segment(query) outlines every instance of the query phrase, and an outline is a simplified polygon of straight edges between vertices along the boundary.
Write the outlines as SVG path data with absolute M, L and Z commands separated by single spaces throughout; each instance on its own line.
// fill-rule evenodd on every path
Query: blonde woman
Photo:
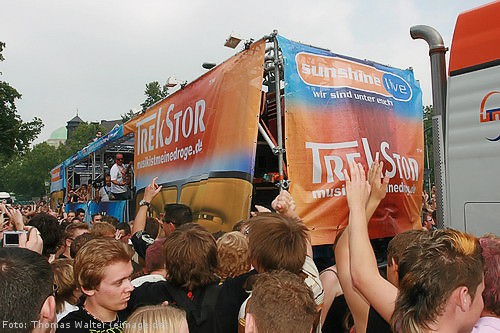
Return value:
M 219 264 L 215 273 L 224 281 L 227 277 L 235 277 L 240 275 L 249 271 L 251 266 L 250 261 L 248 239 L 241 233 L 237 231 L 233 231 L 225 234 L 217 240 L 217 253 L 219 261 Z
M 124 326 L 124 333 L 154 333 L 158 332 L 167 333 L 189 333 L 188 325 L 186 319 L 186 315 L 183 310 L 170 306 L 160 305 L 155 306 L 147 306 L 138 308 L 128 319 Z
M 56 305 L 57 321 L 61 320 L 65 316 L 70 312 L 78 310 L 77 303 L 81 293 L 76 286 L 73 271 L 73 259 L 57 259 L 51 263 L 51 268 L 54 274 L 54 283 L 57 287 L 57 293 L 55 297 L 56 301 Z

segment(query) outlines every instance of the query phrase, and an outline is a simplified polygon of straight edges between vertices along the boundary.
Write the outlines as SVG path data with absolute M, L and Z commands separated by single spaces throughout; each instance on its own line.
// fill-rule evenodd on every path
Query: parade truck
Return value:
M 446 72 L 445 54 L 447 50 L 440 35 L 434 28 L 427 26 L 413 26 L 409 32 L 414 39 L 423 39 L 428 42 L 430 50 L 434 108 L 433 127 L 434 158 L 437 194 L 438 225 L 458 229 L 480 236 L 486 233 L 500 234 L 500 181 L 498 175 L 498 167 L 500 163 L 500 24 L 498 20 L 500 13 L 500 2 L 498 1 L 461 13 L 457 19 L 449 56 L 449 68 Z
M 166 203 L 181 203 L 192 207 L 195 221 L 213 231 L 230 231 L 236 222 L 247 218 L 255 205 L 269 205 L 282 188 L 289 190 L 297 204 L 297 212 L 309 228 L 313 245 L 333 244 L 338 232 L 347 227 L 348 211 L 343 171 L 351 161 L 362 163 L 366 170 L 376 160 L 384 162 L 384 172 L 390 179 L 387 195 L 370 221 L 370 236 L 374 239 L 386 239 L 402 231 L 421 226 L 422 181 L 424 156 L 422 94 L 411 69 L 402 70 L 378 63 L 337 54 L 329 50 L 295 42 L 275 32 L 256 41 L 248 41 L 242 51 L 221 63 L 124 124 L 121 135 L 134 137 L 134 163 L 135 205 L 142 199 L 145 188 L 155 177 L 162 190 L 151 204 L 151 214 L 160 216 Z
M 171 95 L 147 109 L 144 113 L 124 124 L 124 133 L 135 133 L 134 169 L 138 201 L 142 196 L 145 188 L 155 176 L 162 189 L 151 205 L 158 215 L 166 203 L 183 203 L 194 210 L 195 221 L 207 227 L 211 231 L 230 231 L 237 221 L 247 218 L 254 204 L 268 205 L 280 189 L 288 189 L 294 198 L 298 213 L 309 228 L 314 245 L 333 244 L 337 233 L 347 225 L 348 217 L 344 176 L 342 171 L 350 161 L 361 162 L 367 169 L 376 160 L 384 162 L 384 172 L 390 179 L 387 195 L 370 223 L 371 238 L 386 238 L 404 230 L 420 226 L 423 165 L 423 136 L 421 91 L 411 69 L 402 70 L 377 63 L 336 54 L 328 50 L 295 42 L 275 33 L 245 44 L 245 49 Z
M 114 162 L 116 153 L 121 153 L 124 157 L 124 165 L 132 167 L 134 155 L 134 141 L 133 134 L 124 134 L 123 125 L 116 126 L 108 133 L 99 139 L 92 142 L 51 170 L 50 197 L 50 205 L 53 210 L 63 207 L 66 212 L 80 208 L 86 211 L 84 221 L 89 222 L 93 214 L 112 215 L 120 221 L 128 221 L 134 213 L 134 203 L 129 200 L 102 201 L 92 200 L 85 202 L 71 202 L 70 198 L 77 189 L 83 185 L 88 186 L 91 198 L 98 199 L 96 193 L 104 184 L 105 178 Z M 130 187 L 133 191 L 133 177 Z

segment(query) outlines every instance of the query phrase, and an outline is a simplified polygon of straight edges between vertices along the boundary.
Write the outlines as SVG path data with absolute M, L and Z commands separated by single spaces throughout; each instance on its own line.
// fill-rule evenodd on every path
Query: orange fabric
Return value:
M 498 19 L 500 16 L 500 1 L 495 2 L 463 13 L 458 16 L 453 38 L 451 50 L 449 71 L 451 72 L 499 59 L 500 49 L 500 25 L 498 25 Z

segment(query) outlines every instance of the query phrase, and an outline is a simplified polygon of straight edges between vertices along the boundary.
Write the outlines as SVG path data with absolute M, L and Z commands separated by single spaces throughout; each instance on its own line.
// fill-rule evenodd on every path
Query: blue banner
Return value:
M 92 153 L 106 146 L 106 145 L 119 139 L 124 136 L 123 128 L 123 124 L 118 127 L 114 129 L 110 132 L 103 136 L 98 140 L 91 143 L 63 162 L 63 165 L 67 167 L 75 163 L 75 162 L 83 159 Z
M 92 215 L 99 213 L 103 215 L 107 215 L 112 216 L 118 219 L 122 223 L 129 223 L 128 206 L 127 201 L 120 201 L 98 202 L 89 201 L 85 203 L 70 203 L 66 204 L 65 209 L 66 212 L 72 211 L 76 211 L 76 209 L 81 208 L 85 210 L 85 214 L 84 221 L 88 223 L 91 219 Z

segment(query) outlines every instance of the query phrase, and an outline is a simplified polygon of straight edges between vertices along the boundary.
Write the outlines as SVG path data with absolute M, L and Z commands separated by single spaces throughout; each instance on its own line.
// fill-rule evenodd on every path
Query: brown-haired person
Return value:
M 53 274 L 49 264 L 46 259 L 37 253 L 25 248 L 9 247 L 11 248 L 0 248 L 0 325 L 2 333 L 45 333 L 52 332 L 56 322 L 53 283 Z
M 485 288 L 482 294 L 484 306 L 480 319 L 475 324 L 472 333 L 496 333 L 500 332 L 500 237 L 490 234 L 480 238 L 480 242 L 482 250 L 482 256 L 484 260 L 484 282 Z
M 134 221 L 131 234 L 132 234 L 131 240 L 135 250 L 140 257 L 144 259 L 146 254 L 146 250 L 154 241 L 156 237 L 153 233 L 158 234 L 158 224 L 161 224 L 165 235 L 167 235 L 177 228 L 184 224 L 189 223 L 193 221 L 192 211 L 188 206 L 181 204 L 166 204 L 164 208 L 164 213 L 162 221 L 147 218 L 147 213 L 151 202 L 158 194 L 163 187 L 156 184 L 157 176 L 145 189 L 143 199 L 139 204 L 139 208 Z
M 220 287 L 218 284 L 219 280 L 214 273 L 217 267 L 217 249 L 215 240 L 212 235 L 201 226 L 194 224 L 187 224 L 178 228 L 166 237 L 164 245 L 165 263 L 167 274 L 167 281 L 146 283 L 135 289 L 128 304 L 127 314 L 144 305 L 158 305 L 166 301 L 181 308 L 186 312 L 190 333 L 207 333 L 222 332 L 216 329 L 215 316 L 216 318 L 215 307 L 218 297 Z
M 246 305 L 245 301 L 248 297 L 248 292 L 251 288 L 252 276 L 259 273 L 277 270 L 286 270 L 292 273 L 303 276 L 304 280 L 313 292 L 319 310 L 323 302 L 323 289 L 319 277 L 319 273 L 312 259 L 312 249 L 310 245 L 308 230 L 304 223 L 299 219 L 295 212 L 295 204 L 290 194 L 283 190 L 273 202 L 273 208 L 281 213 L 262 213 L 255 217 L 249 219 L 247 226 L 248 230 L 250 260 L 255 269 L 238 277 L 225 279 L 218 306 L 218 319 L 222 332 L 238 332 L 238 327 L 244 327 Z M 319 324 L 319 311 L 317 319 Z
M 316 307 L 311 290 L 298 275 L 292 273 L 287 271 L 275 271 L 260 274 L 254 284 L 252 294 L 248 302 L 248 311 L 246 319 L 245 333 L 310 333 L 312 329 L 317 314 Z
M 48 258 L 55 254 L 60 246 L 61 236 L 59 230 L 59 221 L 53 216 L 49 214 L 43 213 L 38 213 L 32 217 L 28 224 L 30 226 L 37 228 L 40 234 L 43 241 L 43 250 L 42 255 Z
M 100 237 L 107 238 L 115 238 L 116 233 L 116 229 L 112 224 L 105 222 L 98 222 L 94 223 L 91 230 L 91 234 L 98 238 Z
M 73 259 L 57 259 L 50 264 L 54 275 L 54 284 L 58 286 L 56 297 L 56 308 L 57 320 L 59 321 L 69 313 L 79 309 L 76 305 L 81 295 L 80 291 L 76 286 L 73 269 Z
M 399 262 L 400 277 L 399 282 L 399 293 L 397 297 L 391 324 L 394 331 L 403 332 L 471 332 L 474 324 L 478 319 L 483 309 L 483 302 L 482 293 L 484 289 L 481 247 L 478 239 L 471 235 L 451 229 L 440 229 L 432 232 L 429 237 L 425 237 L 408 247 Z
M 133 288 L 130 281 L 130 277 L 133 271 L 131 260 L 131 251 L 125 244 L 113 239 L 95 239 L 87 242 L 78 252 L 74 260 L 74 274 L 77 287 L 81 290 L 85 297 L 83 305 L 76 311 L 70 313 L 58 323 L 57 333 L 76 333 L 103 332 L 107 330 L 117 333 L 123 332 L 123 319 L 117 312 L 125 309 Z
M 368 218 L 374 209 L 371 205 L 370 200 L 372 187 L 383 196 L 386 179 L 380 183 L 382 164 L 377 162 L 370 171 L 368 179 L 375 177 L 374 187 L 366 177 L 362 164 L 353 162 L 349 164 L 350 174 L 345 170 L 347 199 L 349 207 L 349 223 L 347 232 L 342 235 L 336 248 L 336 258 L 346 257 L 337 251 L 346 247 L 340 244 L 342 236 L 347 235 L 344 239 L 348 244 L 350 266 L 338 270 L 351 275 L 344 279 L 340 273 L 341 281 L 351 282 L 352 286 L 343 289 L 354 318 L 357 332 L 373 331 L 378 333 L 383 330 L 374 330 L 370 323 L 370 313 L 367 304 L 375 309 L 385 322 L 391 322 L 392 330 L 396 332 L 470 332 L 472 324 L 466 324 L 473 318 L 478 319 L 480 310 L 475 316 L 478 305 L 482 306 L 482 301 L 475 297 L 478 288 L 482 291 L 482 269 L 479 244 L 475 237 L 453 230 L 438 230 L 428 233 L 423 233 L 404 250 L 397 264 L 397 273 L 399 289 L 393 284 L 380 277 L 369 239 L 367 227 Z M 347 294 L 355 288 L 358 294 L 364 297 L 366 304 L 354 307 Z M 386 327 L 380 326 L 385 331 L 389 331 Z
M 64 247 L 64 251 L 59 257 L 60 259 L 65 258 L 69 259 L 73 257 L 71 257 L 70 249 L 71 245 L 75 238 L 85 233 L 90 233 L 89 228 L 87 224 L 82 222 L 76 222 L 67 225 L 64 231 L 63 235 Z

